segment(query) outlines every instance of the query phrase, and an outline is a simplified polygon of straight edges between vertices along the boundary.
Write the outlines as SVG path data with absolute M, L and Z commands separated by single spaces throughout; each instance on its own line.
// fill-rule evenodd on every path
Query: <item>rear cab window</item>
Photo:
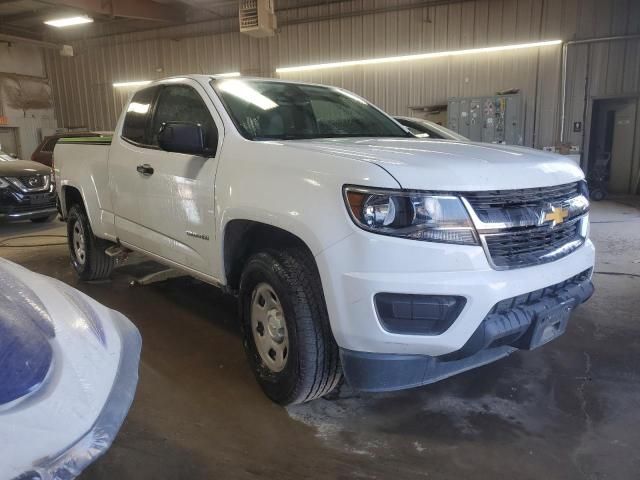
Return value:
M 52 153 L 56 144 L 57 143 L 59 139 L 56 137 L 50 139 L 45 142 L 41 149 L 42 152 Z
M 132 99 L 127 108 L 122 130 L 122 138 L 138 145 L 151 145 L 151 141 L 149 133 L 149 120 L 154 99 L 158 90 L 157 86 L 140 90 L 133 95 Z

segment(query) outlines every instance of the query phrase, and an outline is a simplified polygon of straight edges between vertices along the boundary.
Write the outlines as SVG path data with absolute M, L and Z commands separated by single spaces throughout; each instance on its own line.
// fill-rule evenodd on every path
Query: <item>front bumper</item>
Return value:
M 321 278 L 333 334 L 339 347 L 350 351 L 386 354 L 419 355 L 437 357 L 461 350 L 494 306 L 501 301 L 557 284 L 594 267 L 594 246 L 589 240 L 571 254 L 547 264 L 509 270 L 494 270 L 489 264 L 482 248 L 478 246 L 467 246 L 407 240 L 358 231 L 321 252 L 316 259 Z M 438 335 L 392 333 L 384 329 L 375 310 L 374 296 L 382 292 L 403 294 L 463 296 L 467 302 L 457 318 L 447 330 Z
M 47 191 L 33 192 L 23 192 L 13 186 L 0 190 L 0 221 L 15 221 L 46 217 L 57 213 L 56 204 L 56 195 L 53 185 Z
M 0 221 L 14 221 L 25 220 L 35 218 L 41 218 L 47 216 L 51 216 L 57 214 L 58 210 L 54 207 L 52 208 L 38 209 L 30 211 L 25 212 L 13 213 L 0 213 Z
M 388 391 L 409 388 L 436 382 L 453 375 L 490 363 L 506 356 L 518 349 L 534 349 L 563 334 L 571 311 L 590 298 L 594 290 L 589 269 L 561 283 L 498 303 L 482 321 L 474 333 L 460 350 L 439 357 L 418 355 L 401 355 L 358 352 L 344 349 L 340 350 L 343 371 L 348 382 L 353 388 L 364 391 Z

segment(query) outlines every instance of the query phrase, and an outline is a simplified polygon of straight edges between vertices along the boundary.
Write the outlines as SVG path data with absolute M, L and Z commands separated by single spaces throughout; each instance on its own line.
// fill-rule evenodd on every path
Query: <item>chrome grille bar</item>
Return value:
M 582 182 L 575 182 L 570 184 L 550 187 L 506 191 L 466 192 L 461 195 L 477 230 L 488 258 L 493 268 L 498 269 L 520 268 L 550 262 L 567 255 L 583 244 L 585 240 L 589 206 L 586 189 Z M 552 221 L 548 219 L 557 210 L 561 210 L 561 215 Z

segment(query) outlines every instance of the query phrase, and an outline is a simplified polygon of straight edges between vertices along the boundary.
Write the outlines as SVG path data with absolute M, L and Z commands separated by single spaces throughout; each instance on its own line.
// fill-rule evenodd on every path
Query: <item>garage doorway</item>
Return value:
M 20 157 L 20 152 L 19 145 L 17 139 L 17 128 L 7 127 L 0 127 L 0 150 L 8 154 L 13 154 Z
M 623 194 L 635 193 L 637 187 L 635 184 L 638 173 L 634 171 L 634 157 L 636 138 L 636 122 L 638 106 L 638 98 L 611 98 L 594 100 L 593 105 L 589 151 L 589 171 L 603 171 L 608 179 L 607 184 L 608 191 L 612 193 Z

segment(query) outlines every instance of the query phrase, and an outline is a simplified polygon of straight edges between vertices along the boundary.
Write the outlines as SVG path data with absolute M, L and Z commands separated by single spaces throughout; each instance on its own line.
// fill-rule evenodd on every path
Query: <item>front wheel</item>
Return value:
M 284 251 L 267 251 L 256 254 L 249 259 L 242 275 L 240 289 L 240 308 L 242 320 L 245 350 L 258 382 L 267 396 L 277 403 L 284 405 L 306 402 L 327 394 L 335 388 L 342 376 L 337 345 L 332 334 L 318 272 L 311 255 L 300 249 L 291 249 Z
M 94 236 L 87 216 L 81 205 L 74 205 L 69 212 L 67 220 L 67 228 L 68 244 L 72 265 L 76 271 L 80 279 L 85 281 L 105 279 L 109 277 L 115 264 L 115 260 L 104 253 L 109 243 Z

